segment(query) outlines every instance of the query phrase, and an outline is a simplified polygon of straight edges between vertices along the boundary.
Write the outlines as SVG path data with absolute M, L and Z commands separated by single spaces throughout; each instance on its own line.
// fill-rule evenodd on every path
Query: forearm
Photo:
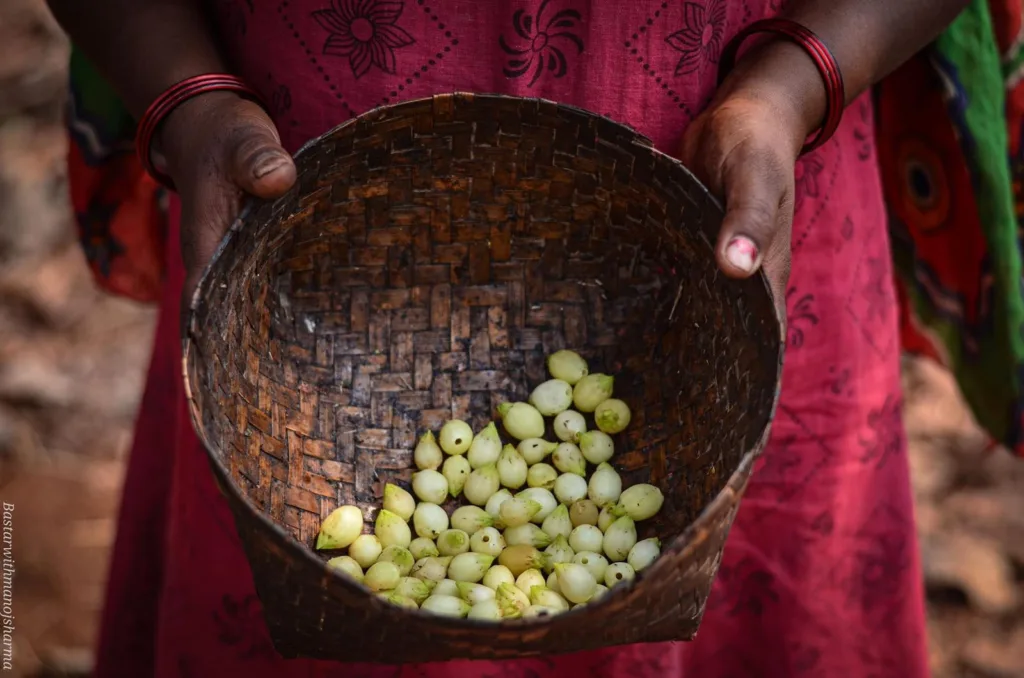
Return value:
M 117 91 L 130 111 L 138 118 L 156 97 L 170 86 L 189 76 L 213 72 L 225 72 L 225 66 L 216 48 L 207 20 L 197 0 L 48 0 L 51 11 L 77 47 L 87 56 Z
M 938 36 L 968 4 L 970 0 L 793 0 L 784 15 L 814 31 L 828 47 L 837 61 L 843 76 L 847 104 L 891 72 Z M 825 93 L 820 74 L 802 49 L 784 40 L 777 40 L 757 50 L 756 58 L 742 60 L 729 84 L 730 89 L 774 90 L 783 107 L 799 118 L 802 130 L 811 133 L 821 125 L 825 110 Z
M 933 40 L 970 4 L 969 0 L 798 0 L 792 3 L 786 15 L 816 32 L 833 53 L 843 73 L 848 103 L 890 73 Z

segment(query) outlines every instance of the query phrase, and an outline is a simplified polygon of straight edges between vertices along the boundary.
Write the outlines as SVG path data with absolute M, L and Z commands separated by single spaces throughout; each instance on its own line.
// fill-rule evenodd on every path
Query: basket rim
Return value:
M 199 332 L 196 315 L 212 270 L 256 207 L 268 201 L 248 196 L 205 268 L 190 298 L 186 322 L 182 324 L 182 373 L 185 395 L 193 427 L 223 491 L 246 507 L 280 544 L 286 555 L 299 558 L 320 569 L 322 586 L 329 596 L 337 586 L 363 594 L 366 604 L 382 612 L 398 610 L 402 615 L 428 620 L 432 625 L 472 631 L 494 629 L 493 622 L 439 616 L 420 610 L 400 609 L 381 600 L 363 587 L 334 570 L 311 548 L 295 539 L 290 533 L 271 519 L 240 491 L 205 433 L 189 375 L 195 359 L 194 343 Z M 661 553 L 684 557 L 701 547 L 710 534 L 710 528 L 743 493 L 752 474 L 754 462 L 763 452 L 768 442 L 780 399 L 781 381 L 786 345 L 785 318 L 762 267 L 756 274 L 768 296 L 779 331 L 779 347 L 775 378 L 776 386 L 766 424 L 758 440 L 745 451 L 738 465 L 724 486 L 687 527 L 664 544 Z M 724 214 L 722 204 L 698 178 L 677 158 L 655 148 L 649 139 L 630 127 L 600 114 L 574 106 L 536 97 L 454 92 L 410 99 L 398 103 L 379 106 L 347 120 L 303 144 L 293 156 L 298 161 L 326 138 L 347 127 L 429 101 L 514 100 L 524 102 L 535 102 L 577 112 L 612 124 L 632 136 L 630 142 L 682 169 L 717 210 Z M 615 602 L 632 594 L 645 582 L 660 575 L 671 567 L 666 558 L 661 557 L 625 585 L 617 585 L 600 600 L 581 609 L 553 616 L 506 620 L 501 624 L 533 629 L 570 623 L 580 614 L 598 613 Z

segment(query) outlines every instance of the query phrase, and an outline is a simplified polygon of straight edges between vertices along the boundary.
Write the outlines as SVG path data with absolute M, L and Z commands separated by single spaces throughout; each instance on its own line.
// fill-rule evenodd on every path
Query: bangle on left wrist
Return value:
M 727 45 L 720 60 L 720 82 L 727 89 L 753 89 L 773 100 L 783 109 L 790 109 L 794 116 L 794 124 L 805 134 L 803 152 L 813 150 L 829 139 L 838 127 L 845 104 L 845 88 L 838 64 L 823 42 L 809 30 L 791 20 L 770 19 L 753 24 L 735 36 Z M 756 37 L 767 33 L 773 38 L 758 45 L 737 59 L 738 51 L 746 39 Z

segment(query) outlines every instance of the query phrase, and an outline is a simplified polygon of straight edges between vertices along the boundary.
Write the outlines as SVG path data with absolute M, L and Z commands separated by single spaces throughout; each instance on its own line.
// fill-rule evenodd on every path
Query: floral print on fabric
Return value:
M 391 75 L 396 73 L 395 50 L 408 47 L 415 43 L 415 39 L 397 24 L 404 8 L 404 2 L 391 2 L 372 0 L 332 0 L 331 8 L 313 12 L 312 16 L 328 34 L 323 44 L 322 51 L 323 56 L 346 57 L 354 77 L 358 80 L 374 68 Z

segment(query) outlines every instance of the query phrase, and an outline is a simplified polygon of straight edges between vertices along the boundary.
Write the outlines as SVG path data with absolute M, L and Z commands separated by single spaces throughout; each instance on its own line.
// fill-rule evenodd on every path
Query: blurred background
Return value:
M 154 311 L 96 291 L 78 247 L 66 195 L 63 114 L 67 44 L 41 0 L 0 1 L 0 499 L 15 504 L 15 677 L 88 676 L 101 607 L 109 551 L 113 543 L 121 483 L 148 359 L 155 318 Z M 907 359 L 904 366 L 905 409 L 928 597 L 931 658 L 935 678 L 1024 678 L 1024 466 L 999 449 L 985 453 L 985 439 L 973 422 L 948 374 L 928 362 Z

